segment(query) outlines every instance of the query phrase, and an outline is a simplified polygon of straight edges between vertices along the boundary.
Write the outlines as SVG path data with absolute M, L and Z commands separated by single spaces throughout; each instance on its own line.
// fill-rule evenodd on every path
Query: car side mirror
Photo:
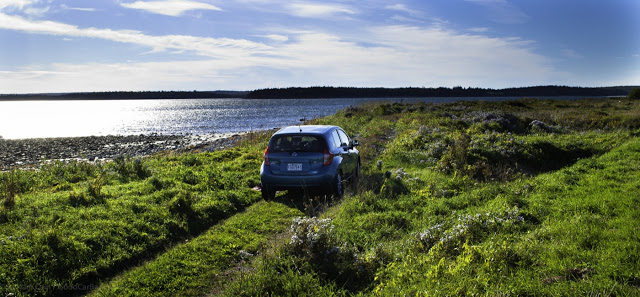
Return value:
M 353 149 L 355 147 L 359 145 L 359 142 L 357 140 L 353 140 L 350 142 L 349 149 Z

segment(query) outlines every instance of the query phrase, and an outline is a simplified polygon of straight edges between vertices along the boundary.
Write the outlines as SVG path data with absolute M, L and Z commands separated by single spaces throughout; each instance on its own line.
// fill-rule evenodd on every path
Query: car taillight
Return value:
M 263 156 L 264 162 L 265 165 L 267 166 L 271 165 L 269 163 L 269 147 L 268 145 L 264 152 Z
M 324 151 L 323 166 L 326 166 L 331 164 L 333 160 L 334 156 L 335 155 L 331 154 L 328 148 L 329 147 L 325 147 Z

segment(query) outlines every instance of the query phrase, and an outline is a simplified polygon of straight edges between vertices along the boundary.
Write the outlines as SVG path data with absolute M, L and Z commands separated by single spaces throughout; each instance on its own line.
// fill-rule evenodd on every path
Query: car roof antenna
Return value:
M 299 131 L 300 133 L 302 132 L 301 125 L 301 123 L 303 123 L 306 121 L 306 117 L 304 117 L 300 119 L 299 127 Z

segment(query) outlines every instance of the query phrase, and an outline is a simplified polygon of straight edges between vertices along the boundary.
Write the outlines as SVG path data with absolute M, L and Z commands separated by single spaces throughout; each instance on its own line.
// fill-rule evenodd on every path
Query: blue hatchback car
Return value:
M 360 173 L 360 161 L 359 152 L 355 147 L 359 145 L 357 141 L 351 139 L 343 129 L 337 126 L 321 125 L 303 125 L 286 127 L 278 131 L 272 136 L 264 153 L 264 159 L 260 171 L 263 198 L 267 200 L 274 199 L 277 190 L 305 189 L 333 195 L 340 198 L 344 194 L 343 181 L 352 178 L 357 178 Z

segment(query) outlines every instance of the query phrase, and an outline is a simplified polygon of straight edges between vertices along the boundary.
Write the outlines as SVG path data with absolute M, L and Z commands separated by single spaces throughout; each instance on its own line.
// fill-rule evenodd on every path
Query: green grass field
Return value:
M 280 193 L 273 202 L 264 202 L 253 188 L 259 185 L 258 171 L 268 134 L 259 133 L 232 149 L 211 153 L 163 154 L 140 159 L 121 158 L 105 164 L 53 163 L 37 171 L 11 170 L 0 175 L 0 296 L 237 296 L 358 295 L 391 296 L 636 296 L 640 295 L 640 173 L 640 101 L 615 98 L 566 101 L 527 99 L 502 102 L 460 102 L 448 104 L 414 104 L 384 103 L 350 108 L 310 123 L 339 125 L 361 142 L 363 174 L 339 201 L 296 193 Z

